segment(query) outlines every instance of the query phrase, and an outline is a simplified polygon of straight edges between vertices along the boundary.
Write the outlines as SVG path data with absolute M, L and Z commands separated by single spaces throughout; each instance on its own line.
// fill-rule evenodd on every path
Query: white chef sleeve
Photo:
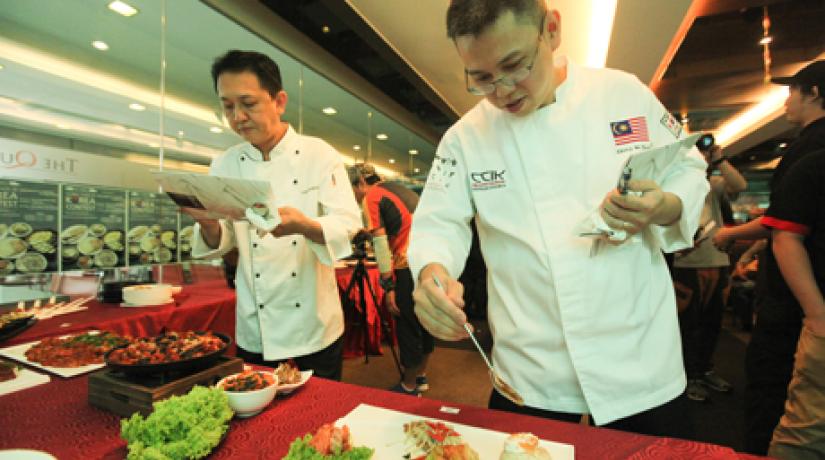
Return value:
M 457 153 L 461 151 L 455 136 L 449 130 L 440 143 L 419 203 L 414 213 L 409 246 L 407 253 L 409 266 L 416 284 L 422 268 L 431 263 L 440 263 L 446 268 L 452 278 L 458 278 L 465 264 L 472 240 L 472 235 L 469 223 L 475 213 L 469 189 L 465 164 L 462 156 Z
M 361 226 L 360 210 L 356 202 L 346 171 L 338 153 L 334 151 L 334 160 L 326 170 L 325 176 L 321 178 L 319 188 L 319 201 L 321 214 L 317 219 L 322 228 L 325 244 L 318 244 L 307 239 L 307 244 L 322 264 L 332 266 L 335 260 L 343 258 L 351 254 L 352 250 L 350 238 Z
M 672 193 L 681 199 L 682 205 L 681 217 L 671 225 L 663 226 L 651 226 L 651 233 L 660 249 L 668 253 L 691 247 L 693 243 L 693 237 L 698 227 L 701 213 L 709 187 L 706 175 L 707 164 L 699 151 L 694 146 L 685 158 L 669 167 L 659 185 L 663 191 Z M 648 120 L 650 120 L 651 139 L 654 146 L 665 145 L 686 137 L 681 125 L 665 108 L 652 92 L 640 82 L 649 100 Z
M 199 223 L 194 224 L 193 231 L 191 257 L 201 259 L 209 259 L 221 257 L 236 247 L 236 242 L 234 230 L 232 222 L 221 219 L 219 222 L 221 226 L 221 235 L 219 244 L 216 248 L 212 248 L 206 244 L 201 235 L 201 227 Z

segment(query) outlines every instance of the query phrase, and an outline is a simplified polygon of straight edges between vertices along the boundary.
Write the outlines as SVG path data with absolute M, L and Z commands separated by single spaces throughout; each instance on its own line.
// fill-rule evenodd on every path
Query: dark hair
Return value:
M 791 86 L 798 88 L 801 94 L 809 96 L 813 96 L 814 94 L 813 89 L 815 86 L 818 90 L 818 96 L 820 100 L 820 104 L 821 108 L 825 109 L 825 93 L 822 92 L 825 88 L 823 85 L 808 85 L 796 84 Z
M 477 36 L 487 27 L 493 24 L 504 14 L 511 10 L 519 21 L 539 26 L 547 11 L 544 0 L 451 0 L 447 13 L 447 31 L 448 37 L 454 40 L 458 37 L 468 35 Z
M 224 73 L 238 73 L 246 71 L 250 72 L 256 75 L 262 88 L 266 89 L 273 98 L 283 89 L 280 71 L 278 65 L 270 58 L 266 55 L 255 51 L 230 50 L 225 54 L 216 58 L 211 69 L 211 74 L 215 91 L 217 92 L 217 82 L 220 75 Z

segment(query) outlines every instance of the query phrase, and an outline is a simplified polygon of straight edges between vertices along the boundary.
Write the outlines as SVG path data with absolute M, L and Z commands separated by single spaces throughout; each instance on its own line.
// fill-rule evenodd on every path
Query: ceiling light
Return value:
M 108 50 L 109 49 L 109 45 L 108 44 L 104 42 L 99 40 L 96 40 L 91 43 L 93 47 L 99 50 L 104 51 Z
M 138 103 L 132 103 L 128 105 L 131 110 L 139 111 L 143 111 L 147 108 L 143 105 Z
M 394 164 L 395 163 L 395 159 L 394 158 L 390 158 L 389 161 L 390 164 Z
M 184 131 L 181 130 L 177 131 L 178 138 L 179 137 L 184 137 L 185 133 Z
M 219 127 L 215 126 L 213 126 L 209 128 L 209 130 L 210 132 L 218 134 L 223 132 L 223 129 Z
M 388 135 L 383 133 L 380 133 L 376 135 L 376 139 L 381 140 L 386 140 L 388 139 Z
M 771 43 L 773 39 L 772 36 L 764 36 L 758 41 L 759 45 L 767 45 Z
M 327 115 L 334 115 L 338 112 L 337 111 L 335 108 L 331 107 L 326 107 L 322 109 L 322 112 Z
M 757 157 L 754 155 L 753 155 L 749 157 L 749 160 L 752 161 L 756 160 Z
M 60 123 L 56 125 L 57 128 L 65 130 L 70 129 L 70 126 L 62 123 Z
M 778 145 L 778 146 L 781 150 L 782 149 L 786 148 L 788 144 L 785 142 L 783 142 Z
M 325 25 L 322 28 L 322 32 L 325 33 L 325 34 L 330 32 L 330 30 L 329 26 Z
M 590 19 L 591 17 L 588 40 L 586 65 L 590 67 L 595 67 L 600 68 L 605 66 L 613 26 L 617 3 L 617 0 L 595 0 L 591 2 Z
M 407 152 L 411 155 L 417 155 L 419 153 L 417 149 L 411 149 Z
M 138 10 L 126 3 L 120 0 L 116 0 L 108 3 L 108 8 L 113 11 L 126 17 L 130 17 L 137 14 Z
M 1 63 L 0 65 L 0 70 L 3 70 L 4 68 L 4 67 Z
M 421 172 L 420 171 L 420 169 L 418 168 L 414 168 L 414 172 L 417 173 Z
M 784 104 L 788 96 L 789 92 L 788 86 L 780 86 L 767 93 L 765 97 L 758 103 L 753 105 L 749 108 L 737 115 L 720 127 L 715 136 L 718 145 L 725 146 L 729 145 L 764 125 L 765 122 L 773 119 L 780 115 L 783 110 Z
M 359 151 L 361 150 L 361 146 L 359 145 L 354 145 L 352 150 Z

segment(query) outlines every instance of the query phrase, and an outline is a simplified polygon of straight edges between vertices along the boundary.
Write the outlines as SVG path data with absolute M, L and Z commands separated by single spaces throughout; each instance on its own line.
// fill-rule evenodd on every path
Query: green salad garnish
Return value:
M 195 386 L 186 396 L 173 396 L 166 400 L 153 403 L 154 411 L 146 419 L 139 413 L 135 413 L 128 419 L 121 420 L 121 435 L 128 443 L 128 459 L 167 460 L 197 459 L 205 457 L 217 446 L 228 429 L 228 423 L 234 414 L 229 407 L 227 395 L 220 389 Z
M 350 450 L 346 452 L 340 452 L 329 455 L 323 455 L 310 445 L 312 438 L 312 434 L 307 434 L 302 438 L 298 438 L 291 443 L 290 448 L 286 456 L 281 460 L 370 460 L 375 450 L 367 447 L 354 447 Z

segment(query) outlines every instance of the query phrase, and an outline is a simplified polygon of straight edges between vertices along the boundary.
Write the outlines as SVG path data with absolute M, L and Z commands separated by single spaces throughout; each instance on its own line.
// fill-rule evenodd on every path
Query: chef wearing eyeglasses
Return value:
M 658 183 L 641 177 L 629 182 L 626 196 L 616 190 L 617 175 L 629 154 L 672 143 L 683 136 L 681 128 L 647 87 L 635 77 L 616 70 L 585 68 L 553 54 L 560 44 L 560 17 L 557 11 L 547 11 L 544 0 L 504 2 L 452 0 L 447 16 L 448 30 L 464 66 L 467 90 L 485 97 L 446 132 L 440 143 L 413 223 L 408 258 L 418 284 L 415 292 L 416 314 L 432 335 L 447 340 L 465 340 L 462 286 L 457 280 L 471 245 L 470 221 L 475 219 L 488 272 L 488 317 L 494 342 L 493 359 L 496 370 L 525 400 L 521 408 L 493 390 L 489 407 L 576 422 L 586 413 L 599 425 L 654 435 L 688 436 L 679 396 L 686 387 L 673 289 L 662 253 L 690 247 L 708 187 L 705 175 L 706 163 L 696 150 L 669 168 Z M 573 227 L 596 208 L 612 229 L 640 235 L 620 244 L 608 242 L 593 256 L 590 239 L 579 237 Z

